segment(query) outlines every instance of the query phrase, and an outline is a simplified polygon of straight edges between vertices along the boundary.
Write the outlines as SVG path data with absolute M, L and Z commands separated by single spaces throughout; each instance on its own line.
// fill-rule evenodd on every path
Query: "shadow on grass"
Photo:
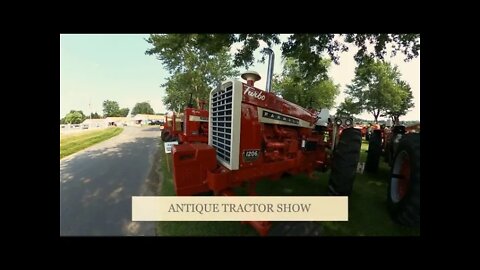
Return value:
M 157 222 L 156 229 L 156 234 L 159 236 L 234 236 L 256 236 L 257 234 L 255 230 L 249 225 L 234 221 L 230 222 L 218 221 L 163 221 Z M 163 196 L 173 196 L 175 195 L 172 176 L 173 172 L 171 154 L 165 154 L 164 150 L 163 143 L 160 143 L 159 150 L 161 153 L 161 163 L 162 177 L 159 194 Z
M 323 236 L 405 236 L 420 235 L 419 228 L 408 228 L 395 224 L 388 215 L 386 202 L 387 188 L 387 182 L 389 174 L 389 166 L 382 161 L 377 174 L 357 174 L 354 183 L 353 192 L 349 199 L 349 222 L 319 222 L 323 228 Z M 265 180 L 258 182 L 256 190 L 259 196 L 327 196 L 329 172 L 315 173 L 314 178 L 310 179 L 305 175 L 289 176 L 276 181 Z M 258 235 L 250 226 L 236 222 L 158 222 L 156 234 L 166 236 L 247 236 Z M 166 159 L 172 157 L 163 155 L 162 168 L 164 177 L 161 187 L 161 195 L 175 196 L 173 187 L 171 170 L 172 162 Z M 363 142 L 360 161 L 365 162 L 368 143 Z M 246 188 L 237 188 L 235 191 L 237 196 L 247 196 Z

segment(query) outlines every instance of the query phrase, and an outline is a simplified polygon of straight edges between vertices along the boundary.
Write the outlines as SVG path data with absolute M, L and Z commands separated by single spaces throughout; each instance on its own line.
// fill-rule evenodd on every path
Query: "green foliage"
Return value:
M 141 103 L 136 103 L 136 104 L 132 110 L 132 115 L 143 114 L 154 114 L 154 110 L 153 109 L 148 102 L 139 102 Z M 128 115 L 128 112 L 127 113 Z
M 208 100 L 209 91 L 209 87 L 205 81 L 199 80 L 192 80 L 196 81 L 195 85 L 191 84 L 192 73 L 177 73 L 171 76 L 163 86 L 166 87 L 166 95 L 163 99 L 163 103 L 166 105 L 168 110 L 172 110 L 178 112 L 182 111 L 187 105 L 190 97 L 190 93 L 194 93 L 199 99 Z
M 232 34 L 229 40 L 234 41 L 230 45 L 234 42 L 239 42 L 243 45 L 241 49 L 237 51 L 234 57 L 234 66 L 238 67 L 243 65 L 246 69 L 254 63 L 254 59 L 253 54 L 255 50 L 259 48 L 260 44 L 260 41 L 264 41 L 269 48 L 274 44 L 280 44 L 279 35 L 277 34 L 242 34 L 234 35 Z M 264 63 L 266 51 L 262 50 L 263 55 L 260 61 Z
M 187 105 L 189 94 L 194 92 L 194 99 L 208 97 L 208 92 L 225 78 L 236 76 L 237 72 L 232 68 L 243 66 L 247 69 L 254 63 L 253 53 L 259 48 L 262 40 L 269 47 L 280 42 L 278 34 L 166 34 L 162 35 L 151 35 L 146 41 L 153 46 L 145 52 L 149 55 L 154 55 L 162 62 L 172 75 L 167 80 L 165 84 L 167 95 L 164 100 L 168 109 L 180 111 Z M 336 64 L 340 62 L 339 53 L 349 50 L 346 44 L 354 44 L 358 49 L 354 59 L 360 64 L 376 59 L 382 59 L 389 52 L 393 55 L 400 51 L 405 54 L 405 62 L 419 55 L 420 47 L 420 34 L 342 34 L 338 40 L 334 34 L 291 34 L 287 41 L 281 44 L 283 57 L 295 59 L 298 65 L 294 68 L 299 72 L 295 75 L 306 85 L 298 85 L 296 81 L 285 81 L 284 76 L 276 78 L 276 86 L 286 90 L 284 97 L 304 106 L 310 103 L 307 93 L 312 93 L 312 101 L 316 106 L 327 107 L 334 106 L 329 101 L 330 94 L 336 92 L 334 82 L 328 82 L 327 71 L 328 65 L 325 65 L 325 54 Z M 233 44 L 240 44 L 240 49 L 235 52 L 232 66 L 227 52 Z M 396 99 L 391 97 L 384 97 L 392 94 L 387 92 L 380 94 L 379 98 Z M 368 52 L 366 48 L 369 43 L 374 45 L 374 52 Z M 261 63 L 265 60 L 266 53 L 263 49 Z M 295 89 L 304 89 L 304 93 L 300 94 Z M 320 91 L 311 90 L 316 88 L 327 89 Z M 305 80 L 316 79 L 310 83 Z M 318 82 L 323 79 L 323 83 Z M 325 96 L 320 95 L 325 92 Z
M 400 79 L 400 74 L 396 66 L 392 67 L 390 63 L 383 61 L 370 59 L 359 64 L 355 70 L 355 76 L 351 84 L 347 86 L 346 94 L 357 104 L 362 104 L 362 111 L 365 110 L 373 114 L 376 123 L 381 112 L 386 113 L 390 112 L 396 114 L 405 114 L 408 109 L 414 104 L 411 101 L 412 96 L 410 86 L 405 82 Z
M 104 117 L 117 117 L 119 113 L 119 109 L 120 110 L 118 102 L 114 101 L 106 100 L 103 103 L 103 109 Z
M 233 69 L 228 49 L 224 44 L 228 39 L 228 35 L 220 35 L 212 40 L 212 35 L 204 34 L 168 34 L 164 35 L 151 35 L 147 42 L 154 46 L 145 53 L 149 55 L 156 55 L 157 57 L 169 71 L 171 75 L 163 86 L 166 90 L 166 95 L 163 101 L 169 110 L 182 111 L 187 104 L 191 93 L 193 94 L 193 100 L 201 99 L 206 101 L 210 91 L 224 80 L 230 77 L 237 76 L 239 71 Z
M 276 75 L 273 81 L 273 92 L 281 95 L 284 99 L 304 107 L 312 107 L 317 109 L 324 108 L 332 108 L 335 102 L 335 98 L 339 93 L 339 85 L 334 84 L 333 80 L 327 76 L 327 71 L 330 64 L 329 60 L 324 59 L 317 64 L 322 66 L 323 73 L 315 75 L 309 73 L 301 72 L 299 62 L 292 58 L 287 58 L 285 62 L 284 69 L 280 76 Z
M 90 117 L 92 118 L 90 119 L 101 119 L 102 118 L 96 111 L 95 113 L 91 113 Z
M 352 98 L 347 98 L 338 106 L 337 110 L 336 115 L 340 117 L 348 117 L 361 113 L 362 109 L 362 107 L 360 103 L 354 102 Z
M 401 101 L 398 103 L 394 104 L 387 112 L 388 115 L 392 118 L 395 123 L 399 123 L 399 117 L 406 114 L 409 110 L 410 108 L 414 106 L 413 99 L 413 95 L 411 89 L 411 87 L 404 81 L 398 81 L 397 86 L 401 96 Z
M 129 112 L 129 108 L 124 108 L 120 109 L 118 102 L 114 101 L 107 100 L 103 102 L 103 109 L 104 117 L 125 117 L 127 116 Z M 97 119 L 101 118 L 98 114 L 94 113 L 99 117 L 95 119 Z M 92 119 L 94 118 L 92 113 Z
M 168 34 L 164 35 L 151 35 L 146 41 L 155 46 L 145 52 L 149 55 L 154 55 L 165 64 L 168 70 L 178 71 L 182 71 L 183 60 L 184 56 L 194 48 L 196 53 L 210 55 L 214 56 L 228 48 L 234 43 L 238 42 L 242 43 L 243 48 L 236 53 L 234 61 L 236 68 L 245 64 L 247 69 L 249 65 L 252 65 L 254 60 L 253 53 L 260 45 L 260 41 L 266 42 L 268 46 L 281 43 L 277 34 L 222 34 Z
M 83 122 L 86 118 L 82 111 L 78 111 L 72 110 L 64 117 L 64 123 L 69 124 L 79 124 Z
M 130 110 L 128 109 L 130 108 L 123 108 L 119 110 L 119 117 L 126 117 L 128 114 Z
M 356 45 L 359 49 L 355 56 L 355 60 L 360 63 L 366 58 L 374 58 L 383 59 L 388 52 L 387 48 L 392 45 L 390 52 L 392 56 L 400 51 L 406 55 L 405 62 L 419 55 L 420 47 L 420 34 L 342 34 L 343 39 L 336 39 L 334 34 L 291 34 L 287 41 L 282 44 L 282 53 L 284 57 L 290 57 L 299 60 L 301 71 L 315 73 L 323 73 L 319 64 L 322 60 L 322 54 L 326 52 L 334 63 L 339 64 L 339 52 L 348 51 L 347 43 Z M 264 41 L 268 47 L 274 44 L 280 44 L 279 34 L 225 34 L 181 35 L 163 35 L 172 37 L 168 39 L 159 39 L 158 35 L 151 36 L 147 41 L 152 44 L 156 43 L 163 46 L 157 46 L 147 51 L 147 54 L 165 54 L 175 58 L 176 62 L 171 62 L 170 67 L 177 67 L 182 58 L 178 56 L 186 46 L 193 46 L 212 55 L 235 43 L 240 43 L 241 47 L 234 55 L 234 63 L 235 67 L 243 66 L 247 68 L 254 63 L 253 52 L 260 47 L 260 41 Z M 374 52 L 366 52 L 368 43 L 374 44 Z M 263 62 L 265 58 L 265 51 L 264 53 L 261 60 Z
M 391 55 L 394 56 L 400 51 L 406 55 L 405 61 L 411 60 L 419 55 L 420 47 L 420 34 L 386 34 L 345 34 L 345 42 L 355 44 L 359 49 L 359 50 L 354 57 L 357 62 L 361 62 L 367 58 L 376 58 L 383 60 L 385 55 L 387 52 L 387 45 L 392 43 Z M 367 41 L 374 45 L 375 51 L 369 54 L 367 52 Z

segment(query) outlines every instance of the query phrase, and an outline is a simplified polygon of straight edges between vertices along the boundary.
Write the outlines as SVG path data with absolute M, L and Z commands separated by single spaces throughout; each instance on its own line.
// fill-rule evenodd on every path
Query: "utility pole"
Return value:
M 91 100 L 89 100 L 89 104 L 90 116 L 90 121 L 92 119 L 92 115 L 91 104 Z

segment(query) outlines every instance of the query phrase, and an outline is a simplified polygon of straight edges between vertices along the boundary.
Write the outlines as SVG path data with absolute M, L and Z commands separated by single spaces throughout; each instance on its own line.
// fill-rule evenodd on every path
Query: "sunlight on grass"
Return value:
M 61 134 L 60 143 L 60 159 L 70 155 L 86 148 L 95 144 L 106 140 L 115 136 L 119 134 L 123 131 L 123 128 L 115 127 L 101 130 L 92 131 L 88 131 L 80 134 L 73 134 L 62 136 Z
M 389 166 L 381 160 L 378 173 L 374 174 L 357 174 L 354 184 L 353 193 L 349 198 L 349 222 L 318 222 L 324 227 L 324 236 L 411 236 L 420 235 L 420 229 L 404 227 L 394 223 L 389 216 L 386 203 L 387 189 L 387 182 L 389 174 Z M 240 222 L 158 222 L 157 229 L 157 234 L 161 236 L 247 236 L 258 235 L 254 229 Z M 329 172 L 324 173 L 315 173 L 315 179 L 310 179 L 305 175 L 299 175 L 292 177 L 285 177 L 278 181 L 270 181 L 266 180 L 258 182 L 256 190 L 259 196 L 323 196 L 327 194 Z M 175 196 L 173 185 L 172 174 L 172 157 L 162 154 L 162 169 L 163 179 L 160 196 Z M 368 142 L 363 142 L 362 147 L 360 161 L 365 163 Z M 237 188 L 236 195 L 247 195 L 245 188 Z M 163 154 L 163 143 L 160 147 Z

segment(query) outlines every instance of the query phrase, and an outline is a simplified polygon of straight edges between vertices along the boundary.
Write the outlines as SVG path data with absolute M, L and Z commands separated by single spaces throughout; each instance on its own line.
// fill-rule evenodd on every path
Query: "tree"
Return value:
M 123 108 L 119 110 L 119 116 L 122 117 L 126 117 L 128 114 L 130 110 L 128 109 L 130 108 Z
M 265 42 L 268 47 L 280 43 L 279 34 L 165 34 L 163 35 L 151 35 L 146 41 L 154 47 L 146 51 L 146 55 L 156 55 L 163 63 L 172 75 L 165 84 L 167 95 L 164 100 L 168 109 L 181 110 L 188 101 L 189 91 L 195 93 L 194 99 L 208 94 L 202 81 L 206 79 L 209 90 L 221 81 L 222 72 L 218 72 L 216 76 L 208 76 L 213 68 L 222 63 L 229 63 L 229 61 L 215 61 L 218 55 L 225 55 L 233 44 L 240 44 L 240 49 L 234 54 L 233 67 L 226 66 L 233 72 L 233 68 L 243 66 L 247 69 L 254 61 L 253 53 L 260 47 L 260 41 Z M 307 77 L 326 76 L 326 66 L 321 64 L 325 57 L 329 57 L 335 64 L 339 64 L 339 52 L 348 51 L 347 44 L 353 44 L 359 49 L 354 57 L 358 64 L 366 62 L 370 59 L 383 59 L 389 50 L 394 56 L 399 50 L 406 55 L 405 62 L 419 55 L 420 47 L 420 34 L 343 34 L 338 37 L 333 34 L 291 34 L 287 41 L 281 44 L 283 57 L 290 57 L 298 61 L 299 71 Z M 369 43 L 374 45 L 374 52 L 368 52 L 366 48 Z M 264 47 L 262 54 L 261 62 L 265 61 L 266 51 Z M 190 81 L 187 78 L 196 78 Z
M 273 83 L 273 92 L 280 95 L 285 99 L 289 101 L 304 107 L 323 108 L 332 108 L 335 102 L 335 98 L 339 93 L 339 85 L 335 85 L 332 79 L 328 77 L 326 73 L 330 64 L 329 60 L 323 60 L 318 64 L 323 66 L 324 73 L 316 75 L 301 72 L 299 62 L 292 58 L 287 58 L 285 62 L 284 69 L 280 76 L 275 76 Z
M 118 102 L 114 101 L 106 100 L 103 103 L 103 109 L 104 117 L 117 117 L 119 114 L 120 109 L 119 106 Z
M 233 69 L 230 56 L 228 52 L 228 47 L 218 43 L 204 44 L 205 38 L 210 35 L 200 34 L 168 34 L 164 35 L 152 35 L 146 41 L 154 47 L 145 52 L 149 55 L 156 55 L 157 59 L 160 60 L 171 75 L 161 87 L 165 87 L 166 95 L 163 101 L 168 110 L 181 111 L 187 106 L 191 93 L 193 100 L 207 100 L 211 89 L 218 86 L 222 81 L 229 77 L 238 76 L 238 71 Z
M 91 113 L 90 117 L 92 118 L 90 119 L 101 119 L 102 118 L 96 111 L 95 113 Z
M 414 106 L 413 99 L 413 95 L 411 89 L 411 88 L 407 83 L 403 81 L 399 81 L 397 85 L 402 95 L 401 102 L 396 104 L 391 108 L 387 111 L 387 115 L 389 115 L 392 119 L 395 124 L 399 124 L 400 122 L 399 120 L 400 116 L 404 115 L 408 112 L 410 108 Z
M 380 113 L 390 112 L 401 113 L 401 105 L 408 96 L 406 88 L 410 88 L 406 82 L 400 80 L 400 74 L 396 66 L 392 67 L 390 63 L 383 61 L 370 59 L 358 65 L 355 70 L 355 76 L 351 84 L 347 86 L 346 94 L 352 99 L 352 102 L 362 105 L 361 109 L 372 113 L 377 123 Z M 404 106 L 414 106 L 410 103 Z
M 358 103 L 354 102 L 352 98 L 347 97 L 338 107 L 337 110 L 336 115 L 342 117 L 348 117 L 361 113 L 362 109 L 362 106 Z
M 143 114 L 154 114 L 154 110 L 153 109 L 148 102 L 143 102 L 139 103 L 136 103 L 136 104 L 132 110 L 132 115 Z M 127 113 L 128 115 L 128 112 Z
M 68 113 L 67 113 L 64 119 L 64 122 L 70 124 L 79 124 L 83 122 L 86 118 L 82 111 L 78 111 L 72 110 Z
M 355 55 L 355 60 L 360 63 L 366 58 L 374 58 L 383 59 L 387 52 L 387 48 L 391 45 L 390 52 L 394 56 L 399 50 L 406 55 L 405 62 L 419 55 L 420 47 L 420 34 L 383 34 L 342 34 L 343 42 L 332 34 L 291 34 L 287 41 L 282 44 L 282 56 L 287 57 L 292 57 L 300 61 L 300 68 L 303 72 L 322 73 L 318 64 L 323 58 L 322 54 L 326 53 L 335 64 L 339 63 L 339 52 L 349 51 L 346 44 L 355 44 L 359 49 Z M 234 66 L 236 67 L 252 65 L 254 61 L 253 52 L 260 47 L 260 41 L 265 42 L 269 48 L 274 44 L 280 44 L 279 34 L 218 34 L 182 35 L 151 35 L 147 42 L 161 45 L 148 50 L 146 54 L 164 54 L 176 60 L 168 62 L 171 69 L 181 64 L 184 50 L 189 47 L 194 47 L 211 54 L 215 54 L 235 43 L 240 43 L 241 47 L 234 55 Z M 374 44 L 374 52 L 368 53 L 367 48 L 368 43 Z M 171 36 L 171 39 L 161 38 L 164 36 Z M 261 61 L 265 60 L 265 50 L 263 55 Z

